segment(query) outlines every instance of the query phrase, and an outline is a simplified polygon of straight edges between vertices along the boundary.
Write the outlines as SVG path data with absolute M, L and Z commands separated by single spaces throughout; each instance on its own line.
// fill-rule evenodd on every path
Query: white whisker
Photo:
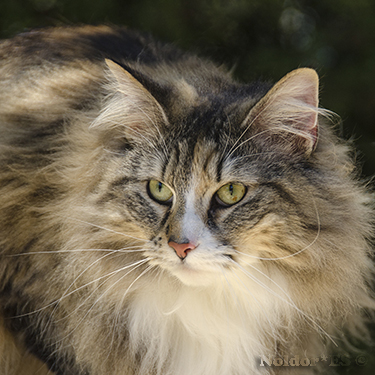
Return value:
M 229 159 L 232 154 L 239 148 L 246 143 L 263 134 L 275 130 L 273 129 L 278 129 L 276 128 L 271 128 L 262 131 L 246 139 L 239 144 L 234 148 L 233 149 L 234 145 L 232 148 L 228 154 L 227 156 L 226 154 L 226 159 Z M 235 145 L 237 143 L 236 141 Z M 241 134 L 241 136 L 240 139 L 242 136 Z
M 243 282 L 236 273 L 232 273 L 240 283 L 245 289 L 247 292 L 253 299 L 257 306 L 263 311 L 264 315 L 270 326 L 273 333 L 272 337 L 276 338 L 275 330 L 274 327 L 269 318 L 267 312 L 264 308 L 259 301 L 249 289 Z M 222 272 L 225 279 L 228 285 L 229 289 L 233 291 L 233 289 L 225 275 L 225 270 L 221 267 Z M 244 319 L 243 309 L 237 309 L 240 313 L 242 322 L 245 328 L 245 317 Z M 239 306 L 239 299 L 235 292 L 232 293 L 235 295 L 236 306 Z M 251 338 L 251 342 L 252 340 L 256 344 L 256 340 Z M 275 340 L 275 344 L 276 346 L 276 342 Z
M 319 237 L 321 232 L 321 224 L 318 210 L 315 202 L 313 198 L 311 197 L 310 197 L 314 205 L 317 217 L 317 233 L 315 237 L 307 246 L 296 252 L 291 254 L 280 257 L 276 257 L 270 258 L 260 257 L 244 253 L 239 251 L 235 249 L 235 252 L 239 254 L 243 255 L 247 257 L 259 260 L 271 261 L 287 259 L 298 255 L 307 250 L 312 246 L 315 244 Z
M 252 125 L 265 110 L 266 109 L 269 107 L 273 100 L 272 98 L 252 120 L 249 124 L 245 129 L 229 151 L 227 157 L 228 159 L 235 151 L 235 150 L 243 144 L 243 142 L 239 145 L 236 148 L 236 146 L 238 143 L 244 136 L 248 131 Z M 245 122 L 249 119 L 246 118 L 244 122 Z
M 120 301 L 120 302 L 116 305 L 121 307 L 123 306 L 123 302 L 129 291 L 135 283 L 138 280 L 146 273 L 152 268 L 155 270 L 156 268 L 151 265 L 148 265 L 150 266 L 146 268 L 129 286 L 124 293 Z M 117 313 L 114 325 L 115 327 L 118 323 L 120 314 L 118 313 Z M 113 331 L 112 338 L 112 343 L 114 340 L 114 333 Z
M 144 252 L 144 250 L 143 246 L 139 245 L 134 245 L 136 246 L 129 246 L 129 248 L 116 249 L 100 249 L 96 248 L 90 249 L 85 248 L 83 249 L 67 249 L 47 251 L 37 251 L 27 252 L 15 254 L 10 254 L 4 256 L 8 257 L 16 257 L 28 255 L 41 255 L 52 254 L 71 253 L 90 252 L 88 253 L 100 252 L 119 253 L 117 252 L 123 253 Z M 132 249 L 138 247 L 140 249 Z
M 239 161 L 245 159 L 252 158 L 257 156 L 270 155 L 278 155 L 278 153 L 273 151 L 265 151 L 267 152 L 263 152 L 251 154 L 247 155 L 239 156 L 236 157 L 236 161 Z
M 122 267 L 118 269 L 89 282 L 75 289 L 59 299 L 60 302 L 62 299 L 67 297 L 86 287 L 91 284 L 96 283 L 101 280 L 105 279 L 100 286 L 107 282 L 109 278 L 110 278 L 122 271 L 123 271 L 131 267 L 134 267 L 129 271 L 123 276 L 122 276 L 120 280 L 127 275 L 143 264 L 148 262 L 151 258 L 146 258 L 126 266 Z M 95 292 L 95 289 L 81 304 L 68 315 L 64 317 L 64 319 L 71 315 L 71 314 L 79 309 Z M 113 284 L 111 285 L 116 285 L 118 281 Z
M 89 225 L 96 228 L 105 230 L 106 231 L 113 233 L 118 234 L 125 237 L 134 239 L 140 241 L 147 242 L 151 242 L 148 240 L 136 237 L 120 232 L 101 226 L 100 225 L 85 221 L 79 219 L 73 218 L 70 217 L 69 219 L 85 224 Z
M 224 148 L 223 146 L 223 151 L 221 153 L 220 159 L 223 159 L 227 149 L 229 142 L 229 141 L 231 138 L 231 132 L 232 128 L 230 119 L 228 115 L 226 115 L 229 127 L 229 131 L 226 137 L 226 142 Z
M 132 272 L 137 268 L 143 264 L 140 264 L 135 267 L 119 278 L 117 281 L 110 285 L 110 287 L 99 297 L 96 300 L 81 319 L 77 323 L 75 328 L 69 332 L 66 336 L 59 340 L 57 343 L 64 340 L 75 332 L 75 331 L 85 319 L 93 309 L 95 306 L 106 294 L 111 289 L 125 278 L 128 274 Z M 123 298 L 125 297 L 131 288 L 139 278 L 149 271 L 149 270 L 154 267 L 150 265 L 139 275 L 136 277 L 126 290 L 123 296 Z M 94 292 L 92 292 L 80 306 L 71 312 L 68 316 L 79 309 L 91 296 Z M 117 273 L 121 271 L 128 267 L 125 267 L 118 270 L 117 269 Z M 147 261 L 150 259 L 146 259 Z
M 31 311 L 31 312 L 14 316 L 11 318 L 18 318 L 36 314 L 54 305 L 56 306 L 64 299 L 78 291 L 90 285 L 99 281 L 104 278 L 107 278 L 123 270 L 133 266 L 136 265 L 145 263 L 152 258 L 146 258 L 139 261 L 131 264 L 109 273 L 93 280 L 75 289 L 67 294 L 65 294 L 76 281 L 79 278 L 77 277 L 71 285 L 65 291 L 63 296 L 56 300 L 36 310 Z M 106 255 L 99 259 L 100 260 L 106 256 L 110 255 L 106 253 Z M 79 275 L 81 275 L 85 272 L 81 272 L 81 274 Z M 92 264 L 88 267 L 92 266 Z
M 283 302 L 292 307 L 307 320 L 307 322 L 311 327 L 315 327 L 325 336 L 337 347 L 339 346 L 328 333 L 317 323 L 307 314 L 297 307 L 295 303 L 291 300 L 289 301 L 282 297 L 250 273 L 238 263 L 233 260 L 230 261 L 235 264 L 240 270 L 252 280 L 256 283 L 275 297 L 276 297 Z
M 281 286 L 265 273 L 260 270 L 251 264 L 246 262 L 244 262 L 245 264 L 253 269 L 259 273 L 263 276 L 273 284 L 284 293 L 286 297 L 290 300 L 290 302 L 294 303 L 290 296 L 289 295 Z
M 105 255 L 97 259 L 88 266 L 81 272 L 75 278 L 69 286 L 64 292 L 62 296 L 59 298 L 58 303 L 56 303 L 55 307 L 51 314 L 52 317 L 57 307 L 59 302 L 63 300 L 66 297 L 70 295 L 84 287 L 88 286 L 91 282 L 80 287 L 69 293 L 68 292 L 72 286 L 76 283 L 78 279 L 82 277 L 83 273 L 84 274 L 91 268 L 96 264 L 100 262 L 107 257 L 114 254 L 118 255 L 118 251 L 113 251 L 115 252 L 105 254 Z M 96 282 L 102 278 L 98 278 L 94 281 Z M 110 276 L 107 273 L 106 277 Z M 134 264 L 135 263 L 131 264 L 134 265 Z

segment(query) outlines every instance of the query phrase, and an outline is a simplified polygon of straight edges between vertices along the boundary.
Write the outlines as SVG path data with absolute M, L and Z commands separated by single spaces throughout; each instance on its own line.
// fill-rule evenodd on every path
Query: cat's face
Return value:
M 131 224 L 130 234 L 146 241 L 142 255 L 149 265 L 165 270 L 187 285 L 207 285 L 215 282 L 236 264 L 252 262 L 263 257 L 289 256 L 291 252 L 285 250 L 289 246 L 291 228 L 297 232 L 301 230 L 297 210 L 306 211 L 313 230 L 305 235 L 307 241 L 312 241 L 317 231 L 317 216 L 311 205 L 304 210 L 289 196 L 297 193 L 296 202 L 304 187 L 304 179 L 299 175 L 299 187 L 288 184 L 289 174 L 296 176 L 298 165 L 304 158 L 302 151 L 296 152 L 292 147 L 298 147 L 304 151 L 312 146 L 295 146 L 297 140 L 302 144 L 315 136 L 313 132 L 307 133 L 302 141 L 293 134 L 288 138 L 288 134 L 281 136 L 281 143 L 270 144 L 271 137 L 268 131 L 260 128 L 252 118 L 267 117 L 259 104 L 247 114 L 239 115 L 241 106 L 233 107 L 226 112 L 222 110 L 215 112 L 206 103 L 199 109 L 180 118 L 180 124 L 170 124 L 152 97 L 147 104 L 142 95 L 144 109 L 152 107 L 154 112 L 146 116 L 151 119 L 146 132 L 139 123 L 128 133 L 135 139 L 123 153 L 113 154 L 111 177 L 106 179 L 114 181 L 104 189 L 112 192 L 100 203 L 108 206 L 103 212 L 118 214 L 118 220 Z M 304 245 L 293 239 L 295 248 L 291 251 L 300 251 Z M 311 116 L 311 125 L 314 130 L 316 117 L 302 112 L 302 116 Z M 105 117 L 99 121 L 109 121 Z M 294 174 L 289 172 L 295 168 Z
M 251 190 L 256 181 L 250 181 L 251 175 L 239 182 L 239 176 L 233 175 L 234 168 L 222 160 L 223 154 L 215 144 L 206 140 L 202 140 L 194 145 L 184 142 L 177 142 L 162 168 L 156 171 L 145 181 L 143 190 L 148 214 L 153 212 L 156 222 L 152 232 L 152 238 L 145 255 L 153 259 L 149 262 L 167 270 L 187 285 L 199 285 L 214 282 L 224 269 L 231 266 L 232 258 L 235 254 L 234 244 L 240 240 L 241 234 L 250 224 L 244 220 L 240 220 L 252 194 Z M 143 222 L 147 222 L 148 216 L 139 219 Z

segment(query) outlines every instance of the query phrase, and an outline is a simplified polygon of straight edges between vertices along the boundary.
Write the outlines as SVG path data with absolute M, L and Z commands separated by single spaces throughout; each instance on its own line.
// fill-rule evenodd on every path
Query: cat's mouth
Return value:
M 215 243 L 206 244 L 204 240 L 194 242 L 187 241 L 184 243 L 179 243 L 170 241 L 157 249 L 153 249 L 145 254 L 150 257 L 149 263 L 163 269 L 172 275 L 184 284 L 192 286 L 204 286 L 216 283 L 222 279 L 222 275 L 230 268 L 235 261 L 234 256 L 234 249 L 227 245 Z
M 224 256 L 220 256 L 221 260 L 219 263 L 213 259 L 198 259 L 191 254 L 183 259 L 178 259 L 176 263 L 168 267 L 169 272 L 180 280 L 183 284 L 191 286 L 207 286 L 218 281 L 223 272 L 223 268 L 228 268 L 228 262 L 233 257 L 230 255 L 225 255 L 225 261 L 223 262 Z

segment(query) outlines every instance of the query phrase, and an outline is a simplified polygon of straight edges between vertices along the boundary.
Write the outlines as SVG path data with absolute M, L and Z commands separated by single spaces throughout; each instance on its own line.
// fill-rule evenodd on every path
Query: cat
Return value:
M 301 368 L 289 366 L 288 358 L 305 358 L 303 375 L 328 370 L 318 356 L 336 352 L 354 337 L 367 338 L 366 317 L 373 310 L 371 244 L 374 214 L 372 193 L 359 178 L 352 156 L 352 147 L 335 135 L 331 112 L 318 107 L 319 78 L 314 69 L 298 68 L 273 85 L 267 83 L 238 84 L 223 67 L 126 28 L 107 26 L 79 26 L 41 29 L 27 32 L 0 42 L 0 369 L 1 375 L 38 374 L 80 375 L 245 375 L 301 373 Z M 279 360 L 287 361 L 281 371 Z

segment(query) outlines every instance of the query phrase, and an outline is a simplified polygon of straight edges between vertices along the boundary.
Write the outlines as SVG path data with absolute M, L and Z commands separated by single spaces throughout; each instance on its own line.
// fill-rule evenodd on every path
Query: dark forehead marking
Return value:
M 174 161 L 174 165 L 170 165 L 169 171 L 170 175 L 165 177 L 168 179 L 172 179 L 177 185 L 182 182 L 186 182 L 190 174 L 192 162 L 194 154 L 194 148 L 188 140 L 182 140 L 184 141 L 179 141 L 174 144 L 172 154 L 172 156 L 174 152 L 175 158 L 171 158 L 170 164 Z
M 197 143 L 201 143 L 200 149 L 204 148 L 204 144 L 216 144 L 215 149 L 220 150 L 226 147 L 228 143 L 228 137 L 235 136 L 239 132 L 232 131 L 239 128 L 238 122 L 243 119 L 233 115 L 227 114 L 225 101 L 217 99 L 209 100 L 181 116 L 179 119 L 175 119 L 170 128 L 165 135 L 169 142 L 170 158 L 163 166 L 162 177 L 166 182 L 172 176 L 173 180 L 186 178 L 190 170 L 197 148 Z M 215 175 L 210 177 L 214 180 L 218 181 L 222 180 L 223 158 L 213 158 L 214 154 L 208 156 L 206 160 L 202 162 L 202 170 L 207 172 L 208 168 L 214 159 L 216 163 L 215 170 Z M 168 171 L 172 174 L 168 176 Z
M 179 148 L 177 143 L 172 141 L 172 145 L 170 147 L 169 158 L 163 163 L 161 175 L 163 181 L 165 181 L 171 176 L 167 176 L 167 171 L 168 171 L 172 170 L 172 174 L 176 169 L 179 164 L 180 156 L 180 148 Z
M 136 182 L 135 181 L 135 179 L 133 179 L 127 176 L 123 177 L 123 176 L 117 179 L 112 182 L 111 182 L 110 186 L 110 190 L 115 189 L 119 187 L 122 187 L 130 183 Z
M 220 168 L 218 171 L 218 163 L 220 166 L 221 159 L 222 158 L 217 155 L 221 152 L 217 150 L 221 147 L 216 145 L 213 149 L 210 149 L 206 156 L 204 161 L 201 166 L 203 173 L 204 173 L 208 176 L 214 181 L 219 181 L 221 176 L 221 172 Z M 200 146 L 198 151 L 196 152 L 201 152 L 205 145 L 203 140 L 203 142 Z M 210 148 L 211 148 L 212 144 L 209 144 Z
M 199 139 L 206 138 L 215 140 L 219 134 L 218 131 L 226 120 L 227 117 L 225 113 L 225 103 L 221 103 L 217 100 L 213 101 L 208 100 L 201 104 L 191 108 L 182 114 L 181 114 L 179 118 L 174 120 L 174 129 L 170 129 L 170 134 L 178 140 L 186 140 L 189 144 L 194 143 Z

